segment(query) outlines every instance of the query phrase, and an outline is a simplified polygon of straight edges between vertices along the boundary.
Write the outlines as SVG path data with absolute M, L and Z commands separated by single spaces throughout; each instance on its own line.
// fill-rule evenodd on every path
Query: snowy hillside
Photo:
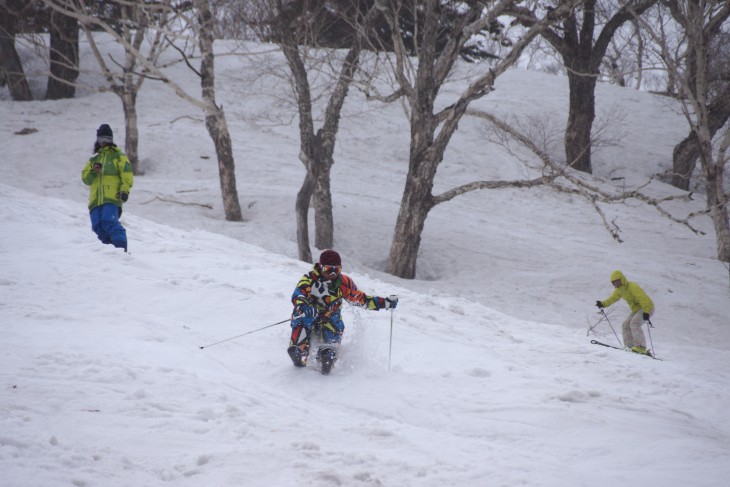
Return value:
M 147 83 L 140 95 L 140 151 L 147 173 L 137 178 L 122 219 L 128 231 L 131 255 L 100 244 L 91 231 L 80 173 L 100 123 L 110 123 L 119 142 L 123 141 L 122 105 L 114 95 L 82 92 L 74 100 L 16 103 L 1 91 L 0 145 L 4 155 L 0 200 L 0 378 L 0 485 L 11 487 L 316 485 L 377 486 L 720 486 L 730 474 L 730 429 L 725 420 L 730 402 L 730 296 L 727 271 L 715 258 L 714 236 L 708 219 L 692 222 L 707 234 L 699 236 L 635 201 L 603 208 L 622 230 L 623 245 L 612 240 L 588 202 L 544 189 L 469 193 L 435 209 L 427 220 L 416 281 L 401 280 L 383 273 L 407 168 L 408 126 L 399 106 L 372 106 L 358 92 L 349 97 L 333 170 L 336 247 L 344 257 L 344 270 L 367 293 L 402 297 L 393 317 L 392 359 L 388 370 L 391 314 L 346 307 L 343 357 L 330 377 L 292 367 L 285 351 L 290 328 L 285 323 L 201 350 L 201 346 L 287 319 L 294 285 L 311 264 L 296 261 L 294 199 L 305 172 L 299 160 L 296 119 L 285 124 L 262 121 L 271 99 L 236 80 L 254 58 L 218 59 L 220 93 L 233 138 L 244 223 L 227 223 L 223 218 L 214 152 L 198 111 L 155 83 Z M 598 92 L 599 111 L 615 118 L 608 133 L 621 144 L 605 148 L 594 157 L 598 184 L 637 185 L 671 164 L 671 148 L 688 130 L 674 107 L 661 97 L 603 85 Z M 641 284 L 658 306 L 651 335 L 659 360 L 591 345 L 585 331 L 599 319 L 593 303 L 611 294 L 608 275 L 616 268 Z M 436 180 L 436 193 L 473 179 L 523 178 L 528 171 L 502 148 L 484 141 L 486 129 L 480 120 L 464 120 Z M 498 81 L 496 90 L 474 107 L 513 117 L 544 116 L 563 127 L 568 96 L 565 79 L 513 70 Z M 681 217 L 705 207 L 701 194 L 690 201 L 666 205 Z M 621 302 L 608 310 L 617 331 L 627 309 Z M 658 195 L 680 193 L 654 180 L 645 191 Z M 595 330 L 602 341 L 616 344 L 611 328 L 601 323 Z M 176 66 L 190 91 L 196 90 L 195 78 Z M 19 136 L 24 127 L 38 132 Z

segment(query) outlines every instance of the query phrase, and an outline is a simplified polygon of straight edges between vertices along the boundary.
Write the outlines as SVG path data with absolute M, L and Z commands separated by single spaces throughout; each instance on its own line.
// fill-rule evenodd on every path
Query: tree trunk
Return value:
M 33 96 L 24 73 L 21 61 L 15 46 L 15 36 L 17 32 L 16 26 L 18 21 L 17 17 L 7 8 L 0 8 L 0 69 L 4 70 L 4 75 L 7 82 L 10 94 L 13 100 L 18 101 L 29 101 L 33 100 Z
M 75 94 L 75 82 L 79 73 L 79 34 L 78 21 L 74 18 L 53 11 L 50 21 L 50 74 L 47 86 L 46 99 L 56 99 L 73 98 Z
M 312 255 L 309 243 L 309 237 L 308 216 L 310 204 L 317 182 L 316 174 L 312 171 L 308 170 L 302 185 L 297 195 L 295 206 L 296 217 L 297 221 L 297 232 L 298 254 L 299 259 L 305 262 L 312 262 Z
M 680 189 L 689 190 L 692 175 L 697 161 L 700 155 L 700 149 L 696 134 L 693 130 L 692 132 L 674 148 L 673 155 L 673 172 L 670 184 Z M 730 82 L 723 91 L 710 103 L 708 117 L 710 133 L 713 137 L 725 124 L 730 116 Z
M 569 116 L 565 136 L 565 150 L 568 165 L 583 172 L 592 173 L 591 152 L 591 138 L 592 126 L 595 116 L 595 89 L 600 67 L 614 34 L 625 22 L 633 20 L 655 4 L 658 0 L 638 0 L 630 2 L 600 2 L 595 0 L 584 0 L 581 5 L 566 18 L 559 29 L 543 31 L 542 35 L 562 56 L 564 65 L 568 71 L 570 94 Z M 599 34 L 595 36 L 596 14 L 602 7 L 612 4 L 623 4 L 613 15 L 607 18 Z
M 730 224 L 728 220 L 727 199 L 723 192 L 723 171 L 721 166 L 714 166 L 709 168 L 705 172 L 707 180 L 707 203 L 710 214 L 716 233 L 718 259 L 723 262 L 730 263 Z
M 595 95 L 596 77 L 589 75 L 581 75 L 576 72 L 568 72 L 570 92 L 569 113 L 565 136 L 565 147 L 567 164 L 577 170 L 592 174 L 591 153 L 591 136 L 592 126 L 595 116 Z M 579 68 L 578 72 L 586 72 Z
M 206 126 L 215 146 L 218 162 L 219 174 L 225 217 L 227 221 L 242 221 L 242 212 L 240 206 L 236 183 L 234 158 L 232 152 L 232 144 L 224 113 L 220 108 L 217 111 L 206 116 L 205 121 Z
M 125 119 L 125 153 L 129 160 L 135 175 L 143 174 L 145 172 L 141 171 L 140 172 L 138 150 L 139 135 L 138 126 L 136 104 L 137 94 L 136 90 L 133 86 L 129 86 L 121 96 L 122 100 Z
M 322 164 L 313 197 L 313 204 L 315 211 L 315 246 L 320 249 L 334 248 L 334 232 L 333 207 L 330 186 L 330 171 L 332 164 L 331 162 Z
M 432 207 L 432 196 L 431 192 L 433 177 L 423 176 L 414 176 L 409 172 L 395 228 L 390 252 L 385 271 L 393 275 L 407 279 L 414 279 L 416 275 L 416 264 L 421 241 L 421 237 L 427 216 Z
M 437 168 L 444 153 L 434 151 L 434 137 L 437 123 L 433 114 L 433 99 L 435 94 L 433 90 L 422 90 L 418 93 L 420 101 L 415 106 L 411 116 L 411 138 L 408 173 L 385 272 L 406 279 L 414 279 L 416 275 L 416 267 L 422 232 L 429 212 L 433 207 L 432 187 Z
M 224 112 L 215 102 L 215 82 L 213 42 L 214 23 L 208 2 L 204 0 L 196 0 L 200 25 L 199 38 L 199 44 L 202 58 L 200 71 L 202 98 L 206 105 L 205 112 L 205 123 L 215 147 L 218 161 L 219 174 L 225 217 L 227 221 L 242 221 L 242 214 L 236 185 L 235 166 L 232 150 L 232 144 Z

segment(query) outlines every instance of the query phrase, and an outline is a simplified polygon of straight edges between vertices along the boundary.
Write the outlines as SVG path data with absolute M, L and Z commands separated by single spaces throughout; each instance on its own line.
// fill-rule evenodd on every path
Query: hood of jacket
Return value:
M 611 273 L 610 277 L 610 281 L 612 282 L 618 279 L 622 280 L 621 281 L 621 285 L 626 287 L 628 280 L 623 273 L 619 270 L 616 270 Z

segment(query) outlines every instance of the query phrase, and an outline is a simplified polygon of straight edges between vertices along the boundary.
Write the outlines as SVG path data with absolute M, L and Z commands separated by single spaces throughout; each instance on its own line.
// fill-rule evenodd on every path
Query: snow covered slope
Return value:
M 728 474 L 728 352 L 662 343 L 663 362 L 621 351 L 592 346 L 572 328 L 518 320 L 462 298 L 423 295 L 354 272 L 352 276 L 361 288 L 372 292 L 401 294 L 403 304 L 395 311 L 392 366 L 388 372 L 389 313 L 346 308 L 348 328 L 341 360 L 330 377 L 292 367 L 285 352 L 289 326 L 277 326 L 205 349 L 200 347 L 289 317 L 288 294 L 308 265 L 207 231 L 184 232 L 131 215 L 125 222 L 144 252 L 127 255 L 89 239 L 87 221 L 75 203 L 36 196 L 3 184 L 0 188 L 2 320 L 0 423 L 0 470 L 8 487 L 48 486 L 261 485 L 593 485 L 718 486 Z

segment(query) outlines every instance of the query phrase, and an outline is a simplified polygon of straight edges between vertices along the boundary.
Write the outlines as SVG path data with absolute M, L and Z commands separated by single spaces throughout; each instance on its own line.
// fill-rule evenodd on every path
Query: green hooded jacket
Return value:
M 90 187 L 89 201 L 88 206 L 90 210 L 98 206 L 109 203 L 122 207 L 122 202 L 117 195 L 122 192 L 129 194 L 130 190 L 133 185 L 133 173 L 131 165 L 126 155 L 116 146 L 104 146 L 87 162 L 82 171 L 82 181 Z M 97 161 L 102 166 L 100 174 L 95 173 L 92 168 Z
M 606 307 L 610 306 L 621 298 L 625 300 L 633 313 L 641 310 L 646 313 L 650 313 L 654 310 L 654 305 L 652 301 L 639 285 L 628 280 L 621 271 L 617 270 L 612 272 L 610 279 L 612 281 L 619 279 L 621 280 L 621 286 L 615 289 L 610 297 L 601 302 Z

